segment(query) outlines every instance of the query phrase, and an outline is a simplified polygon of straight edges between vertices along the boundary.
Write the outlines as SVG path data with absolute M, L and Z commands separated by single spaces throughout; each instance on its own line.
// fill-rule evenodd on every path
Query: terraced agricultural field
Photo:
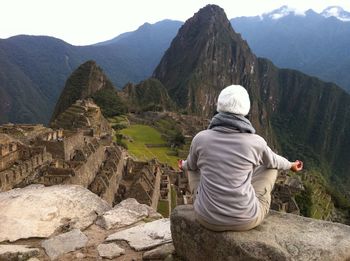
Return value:
M 177 167 L 177 156 L 172 156 L 172 151 L 170 147 L 166 145 L 166 140 L 162 138 L 161 133 L 155 129 L 147 125 L 134 124 L 136 125 L 131 125 L 127 128 L 120 130 L 119 133 L 124 135 L 128 137 L 128 139 L 123 139 L 124 143 L 127 145 L 129 153 L 136 157 L 137 159 L 142 160 L 150 160 L 156 157 L 161 163 L 166 163 L 171 166 Z

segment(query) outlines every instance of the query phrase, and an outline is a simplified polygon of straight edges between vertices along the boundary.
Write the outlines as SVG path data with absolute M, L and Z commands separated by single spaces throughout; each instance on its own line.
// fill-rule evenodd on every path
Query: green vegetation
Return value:
M 166 145 L 166 140 L 161 136 L 160 132 L 153 128 L 149 126 L 145 125 L 130 125 L 128 128 L 120 130 L 120 134 L 129 138 L 124 141 L 127 146 L 130 153 L 140 160 L 150 160 L 156 157 L 161 163 L 166 163 L 171 166 L 176 167 L 178 158 L 170 155 L 172 152 L 171 148 Z M 162 145 L 159 147 L 147 147 L 146 144 L 149 145 Z
M 334 205 L 332 201 L 332 198 L 327 189 L 327 183 L 324 178 L 318 172 L 312 171 L 304 171 L 303 182 L 305 190 L 295 196 L 296 201 L 300 209 L 302 215 L 318 219 L 327 219 L 334 209 Z
M 123 91 L 127 94 L 129 102 L 128 106 L 130 111 L 137 111 L 141 112 L 152 111 L 162 111 L 166 109 L 168 110 L 174 108 L 173 102 L 171 100 L 166 89 L 163 85 L 158 79 L 150 78 L 136 85 L 130 84 L 126 85 Z
M 295 197 L 302 214 L 309 217 L 321 219 L 327 218 L 335 206 L 339 210 L 346 211 L 350 209 L 350 199 L 346 197 L 346 188 L 342 184 L 338 175 L 336 167 L 331 163 L 329 159 L 332 155 L 337 153 L 333 151 L 327 152 L 322 148 L 327 148 L 322 141 L 316 140 L 321 136 L 308 125 L 301 125 L 297 122 L 304 122 L 321 121 L 319 118 L 299 120 L 293 114 L 286 118 L 281 115 L 273 118 L 272 122 L 275 132 L 283 153 L 290 159 L 300 159 L 304 161 L 305 175 L 303 181 L 305 190 Z M 326 123 L 316 123 L 321 126 Z M 311 136 L 306 136 L 306 133 L 311 133 Z M 327 126 L 326 129 L 332 129 Z M 327 156 L 328 152 L 330 156 Z
M 111 124 L 112 126 L 116 124 L 122 124 L 128 126 L 130 125 L 130 123 L 126 115 L 117 115 L 119 116 L 115 116 L 107 118 L 107 119 Z
M 160 200 L 158 202 L 157 212 L 158 212 L 164 216 L 162 217 L 169 217 L 169 205 L 168 201 L 164 201 Z
M 177 122 L 173 119 L 169 117 L 167 117 L 156 121 L 154 124 L 156 129 L 160 131 L 165 138 L 169 144 L 173 147 L 180 148 L 185 144 L 185 138 L 182 134 L 180 129 L 177 126 Z
M 102 112 L 105 117 L 111 117 L 119 115 L 126 112 L 126 108 L 124 104 L 119 97 L 114 89 L 108 89 L 110 88 L 106 89 L 102 89 L 93 94 L 92 97 L 96 104 L 101 108 Z

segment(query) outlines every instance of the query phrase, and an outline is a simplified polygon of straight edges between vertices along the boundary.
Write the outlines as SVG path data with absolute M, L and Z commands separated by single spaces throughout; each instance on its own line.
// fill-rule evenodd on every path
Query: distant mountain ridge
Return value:
M 60 93 L 68 77 L 79 65 L 88 60 L 93 60 L 98 63 L 115 86 L 120 89 L 128 82 L 137 83 L 151 76 L 155 68 L 178 30 L 183 23 L 179 21 L 165 20 L 152 25 L 145 23 L 137 31 L 124 33 L 111 40 L 89 46 L 73 46 L 59 39 L 43 36 L 18 36 L 7 39 L 0 39 L 0 105 L 0 123 L 8 122 L 23 123 L 47 123 Z M 234 29 L 242 35 L 256 55 L 269 58 L 277 65 L 281 67 L 298 69 L 327 81 L 333 81 L 349 91 L 350 82 L 349 41 L 349 22 L 344 22 L 338 19 L 347 19 L 349 13 L 336 7 L 330 7 L 320 14 L 310 10 L 302 16 L 281 8 L 270 13 L 275 15 L 288 14 L 278 19 L 261 19 L 261 17 L 239 18 L 231 20 L 234 25 Z M 318 30 L 328 32 L 318 34 Z M 305 20 L 307 16 L 313 19 Z
M 248 43 L 256 55 L 260 57 L 265 57 L 271 60 L 279 67 L 296 69 L 317 77 L 323 80 L 333 82 L 341 86 L 346 90 L 350 92 L 350 51 L 350 22 L 350 14 L 339 7 L 329 7 L 319 14 L 310 9 L 304 13 L 298 13 L 286 6 L 284 6 L 269 13 L 253 17 L 242 17 L 231 19 L 231 24 L 242 36 Z
M 32 36 L 22 35 L 0 40 L 0 87 L 0 124 L 5 122 L 24 123 L 48 123 L 56 102 L 68 76 L 81 64 L 88 60 L 95 60 L 102 68 L 117 88 L 121 88 L 128 82 L 136 83 L 149 77 L 166 49 L 182 23 L 177 21 L 164 20 L 153 25 L 147 24 L 143 25 L 136 31 L 125 34 L 116 41 L 99 45 L 83 46 L 74 46 L 56 38 L 44 36 Z

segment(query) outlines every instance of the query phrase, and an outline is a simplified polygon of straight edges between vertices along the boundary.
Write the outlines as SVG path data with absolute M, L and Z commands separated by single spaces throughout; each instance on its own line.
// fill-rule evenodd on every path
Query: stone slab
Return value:
M 289 260 L 314 260 L 327 261 L 350 260 L 350 227 L 342 224 L 323 221 L 303 217 L 295 215 L 271 211 L 269 215 L 260 226 L 249 231 L 241 232 L 213 232 L 203 227 L 196 222 L 192 205 L 183 205 L 175 208 L 171 216 L 171 229 L 173 241 L 176 250 L 176 254 L 185 260 L 197 261 L 210 260 L 274 260 L 278 261 Z
M 143 254 L 143 260 L 163 260 L 167 257 L 175 252 L 174 244 L 170 243 L 169 244 L 165 244 L 157 247 L 154 249 L 148 251 Z
M 110 259 L 112 259 L 121 255 L 125 254 L 125 250 L 117 245 L 116 243 L 110 243 L 108 244 L 102 244 L 98 245 L 97 249 L 99 254 L 99 256 Z
M 124 230 L 114 233 L 107 237 L 106 241 L 124 240 L 128 242 L 131 247 L 137 251 L 145 250 L 164 244 L 171 242 L 170 221 L 167 217 L 166 219 L 161 219 L 151 222 L 140 225 Z
M 5 192 L 0 193 L 0 222 L 1 226 L 0 235 L 0 242 L 7 240 L 11 242 L 21 239 L 36 237 L 46 238 L 53 234 L 56 230 L 62 227 L 76 228 L 83 229 L 92 224 L 98 216 L 111 208 L 107 203 L 89 190 L 77 185 L 61 185 L 46 187 L 42 185 L 32 185 L 22 189 L 15 189 Z
M 45 250 L 46 254 L 52 259 L 56 259 L 57 258 L 61 255 L 69 252 L 74 251 L 83 247 L 87 244 L 88 239 L 86 235 L 82 233 L 79 229 L 75 229 L 71 231 L 54 237 L 49 239 L 42 242 L 42 246 Z
M 158 219 L 163 217 L 158 213 L 150 207 L 144 204 L 138 203 L 135 198 L 130 198 L 123 201 L 117 205 L 112 209 L 106 212 L 100 217 L 97 219 L 96 224 L 108 230 L 112 228 L 119 228 L 127 226 L 135 223 L 145 218 Z
M 0 260 L 14 261 L 18 261 L 27 260 L 32 257 L 36 256 L 40 253 L 38 248 L 30 248 L 29 246 L 25 245 L 0 245 Z

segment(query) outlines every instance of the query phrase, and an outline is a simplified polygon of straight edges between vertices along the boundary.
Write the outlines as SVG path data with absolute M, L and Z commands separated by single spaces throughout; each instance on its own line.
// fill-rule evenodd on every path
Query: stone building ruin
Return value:
M 156 210 L 159 201 L 164 192 L 164 174 L 159 163 L 155 161 L 145 162 L 135 161 L 128 157 L 127 151 L 113 143 L 112 137 L 113 131 L 108 122 L 103 116 L 100 108 L 90 99 L 77 101 L 54 120 L 50 128 L 41 125 L 19 124 L 5 124 L 0 126 L 0 192 L 33 184 L 42 184 L 46 186 L 61 184 L 73 184 L 80 185 L 89 189 L 112 205 L 119 202 L 121 198 L 134 197 L 141 203 L 145 203 Z

